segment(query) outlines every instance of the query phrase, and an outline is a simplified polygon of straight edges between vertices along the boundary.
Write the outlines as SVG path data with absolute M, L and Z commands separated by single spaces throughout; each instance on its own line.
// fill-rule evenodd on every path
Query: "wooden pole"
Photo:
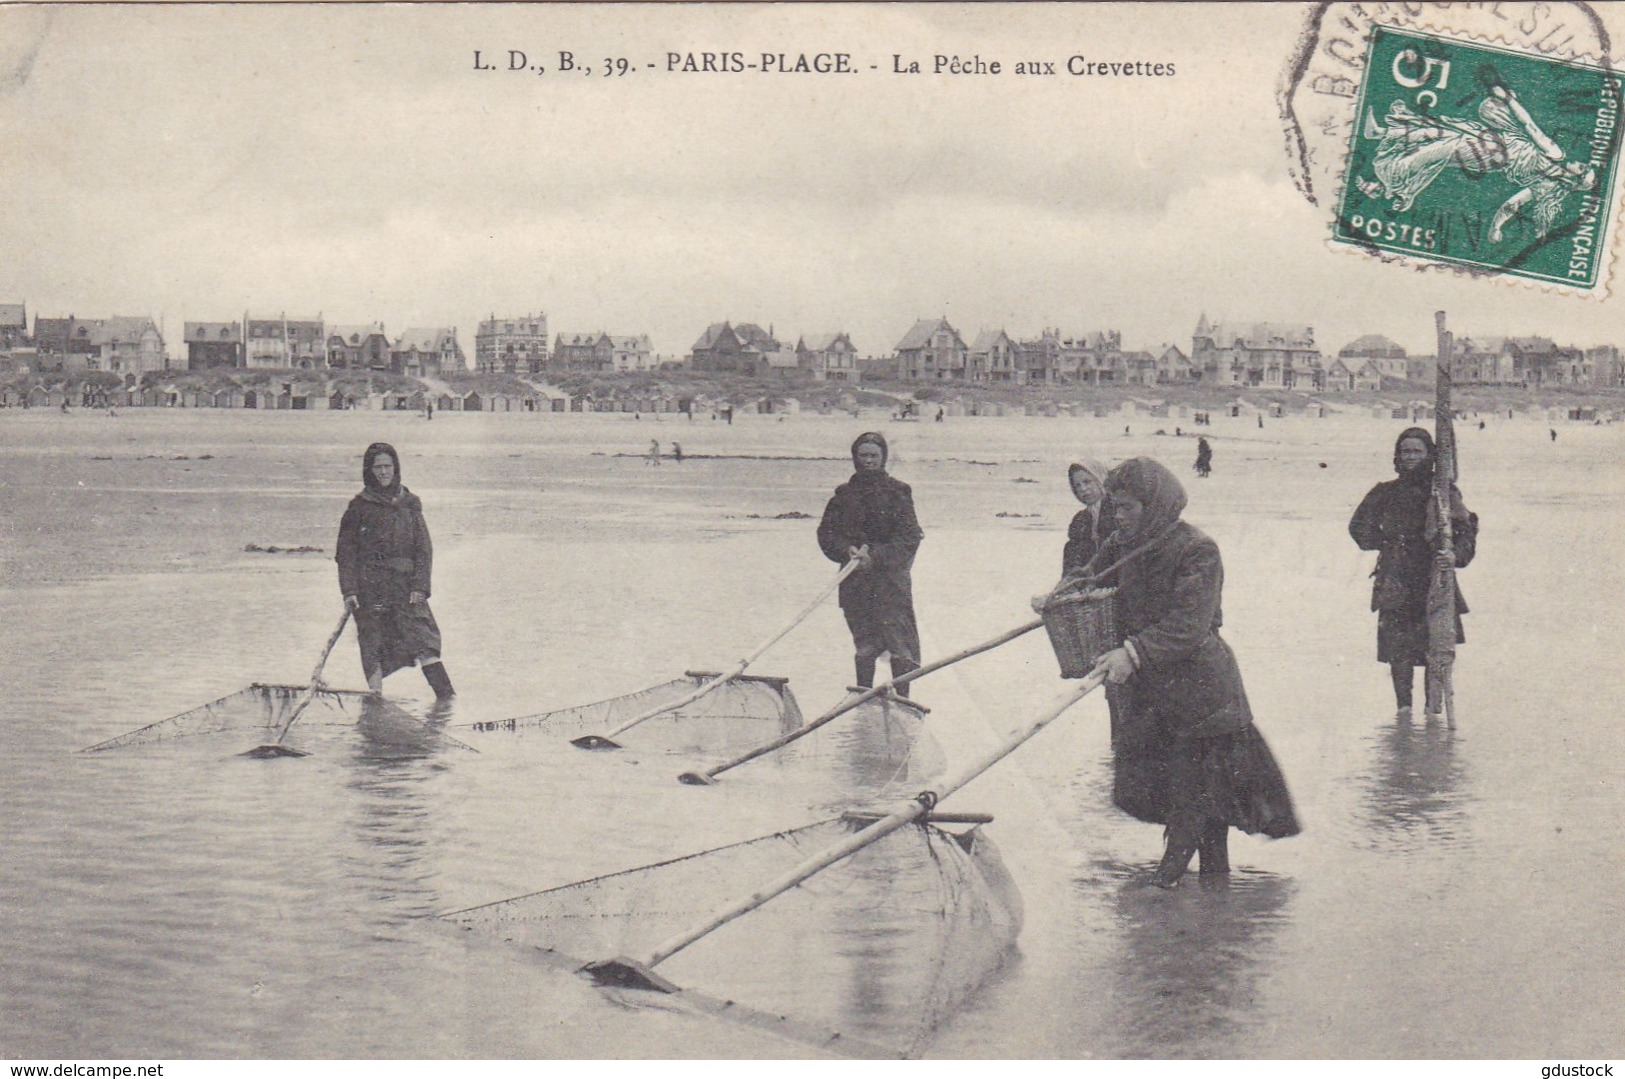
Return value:
M 276 756 L 304 756 L 303 752 L 283 746 L 282 742 L 294 723 L 311 702 L 322 685 L 322 673 L 329 655 L 343 631 L 351 615 L 351 609 L 346 605 L 339 621 L 322 650 L 305 693 L 280 727 L 273 741 L 245 751 L 243 755 L 263 757 Z
M 761 906 L 825 868 L 929 813 L 934 807 L 1015 750 L 1103 682 L 1104 673 L 1094 673 L 1057 699 L 1050 707 L 1002 743 L 941 782 L 937 788 L 920 793 L 870 825 L 804 861 L 749 894 L 723 906 L 699 924 L 666 940 L 641 960 L 622 957 L 594 962 L 582 968 L 601 983 L 665 989 L 675 988 L 653 973 L 652 968 L 725 924 Z
M 1457 595 L 1454 565 L 1454 546 L 1451 522 L 1452 493 L 1457 471 L 1452 414 L 1452 365 L 1453 337 L 1446 328 L 1446 312 L 1440 311 L 1435 314 L 1438 347 L 1435 386 L 1435 452 L 1431 514 L 1435 528 L 1436 552 L 1444 557 L 1434 564 L 1427 597 L 1427 703 L 1430 709 L 1442 707 L 1449 727 L 1455 728 L 1452 680 L 1456 641 Z
M 674 711 L 706 696 L 722 685 L 740 675 L 769 648 L 803 621 L 848 577 L 858 568 L 859 564 L 855 559 L 845 564 L 832 582 L 804 609 L 752 652 L 729 669 L 719 674 L 692 692 L 676 700 L 641 713 L 604 735 L 585 735 L 571 741 L 580 748 L 619 748 L 614 738 L 650 719 Z
M 1041 626 L 1043 619 L 1035 619 L 980 644 L 963 649 L 944 658 L 922 666 L 848 698 L 815 719 L 794 730 L 760 745 L 735 758 L 703 772 L 695 771 L 685 772 L 678 777 L 680 781 L 692 785 L 708 785 L 720 774 L 792 743 L 867 702 L 885 694 L 896 686 L 910 684 L 915 680 L 965 659 L 1000 646 Z

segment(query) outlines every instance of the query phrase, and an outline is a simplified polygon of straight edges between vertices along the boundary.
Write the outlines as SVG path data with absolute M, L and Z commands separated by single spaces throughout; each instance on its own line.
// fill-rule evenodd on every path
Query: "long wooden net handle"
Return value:
M 322 673 L 333 648 L 343 632 L 351 616 L 351 609 L 346 605 L 337 625 L 327 640 L 313 671 L 310 683 L 304 695 L 281 726 L 273 744 L 280 744 L 288 731 L 312 700 L 322 684 Z
M 999 646 L 1042 626 L 1043 619 L 1036 619 L 1016 627 L 980 644 L 968 647 L 941 659 L 912 670 L 848 698 L 815 719 L 794 730 L 753 748 L 740 756 L 711 768 L 702 774 L 710 778 L 795 742 L 837 718 L 901 685 L 906 685 L 926 675 Z
M 653 967 L 732 920 L 760 906 L 831 865 L 886 836 L 931 811 L 935 806 L 1004 758 L 1101 684 L 1105 675 L 1096 672 L 1062 695 L 1044 712 L 991 751 L 964 766 L 933 789 L 924 791 L 867 827 L 811 857 L 756 890 L 718 909 L 707 920 L 663 942 L 642 961 L 645 967 Z
M 606 737 L 613 738 L 652 718 L 674 711 L 700 699 L 741 674 L 758 658 L 803 621 L 848 577 L 859 567 L 860 563 L 854 559 L 845 564 L 832 582 L 821 591 L 818 596 L 790 621 L 743 659 L 685 696 L 641 713 L 608 733 Z

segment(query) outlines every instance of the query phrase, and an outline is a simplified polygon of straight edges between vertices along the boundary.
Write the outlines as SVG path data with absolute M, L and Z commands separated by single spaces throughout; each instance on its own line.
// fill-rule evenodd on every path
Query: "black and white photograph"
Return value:
M 1625 747 L 1620 600 L 1625 593 L 1625 296 L 1619 215 L 1625 5 L 1509 3 L 0 3 L 0 1055 L 14 1075 L 187 1076 L 186 1062 L 499 1062 L 1010 1061 L 1493 1064 L 1528 1079 L 1604 1075 L 1625 1053 Z

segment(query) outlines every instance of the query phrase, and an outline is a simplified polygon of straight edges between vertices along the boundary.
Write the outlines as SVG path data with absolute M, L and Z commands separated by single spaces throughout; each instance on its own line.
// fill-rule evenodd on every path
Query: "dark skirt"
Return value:
M 362 663 L 364 672 L 376 671 L 383 677 L 397 670 L 415 665 L 420 658 L 440 655 L 441 635 L 428 603 L 419 604 L 393 605 L 371 605 L 363 603 L 355 616 Z
M 911 608 L 895 608 L 890 610 L 850 607 L 843 611 L 853 638 L 855 654 L 859 657 L 875 658 L 883 652 L 889 653 L 894 662 L 900 658 L 914 666 L 919 666 L 921 647 L 915 617 Z
M 1144 822 L 1168 825 L 1178 820 L 1196 827 L 1219 820 L 1248 833 L 1283 839 L 1301 832 L 1286 783 L 1273 754 L 1256 727 L 1250 725 L 1239 732 L 1203 738 L 1181 739 L 1154 735 L 1141 740 L 1123 740 L 1114 746 L 1113 804 Z
M 1428 641 L 1427 615 L 1425 608 L 1401 608 L 1379 610 L 1377 642 L 1377 657 L 1379 662 L 1425 667 L 1427 661 Z M 1464 627 L 1459 612 L 1455 619 L 1457 644 L 1465 643 Z

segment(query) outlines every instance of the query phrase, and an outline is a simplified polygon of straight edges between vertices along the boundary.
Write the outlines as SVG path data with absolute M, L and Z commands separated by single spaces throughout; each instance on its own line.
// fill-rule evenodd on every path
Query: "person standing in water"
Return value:
M 879 432 L 865 432 L 852 443 L 853 477 L 837 488 L 824 511 L 817 533 L 822 553 L 837 564 L 856 559 L 860 567 L 840 584 L 839 599 L 854 642 L 856 685 L 873 687 L 877 658 L 887 652 L 893 679 L 920 667 L 920 645 L 912 598 L 911 567 L 923 535 L 916 518 L 910 486 L 887 474 L 888 443 Z M 906 685 L 897 690 L 906 697 Z
M 1165 851 L 1149 882 L 1163 888 L 1175 888 L 1194 855 L 1204 876 L 1229 872 L 1228 832 L 1231 827 L 1280 839 L 1301 831 L 1283 775 L 1254 721 L 1235 655 L 1220 635 L 1223 568 L 1217 544 L 1180 517 L 1187 497 L 1174 474 L 1155 460 L 1140 456 L 1113 468 L 1105 486 L 1118 527 L 1101 557 L 1117 564 L 1116 613 L 1123 644 L 1099 657 L 1094 672 L 1122 690 L 1113 717 L 1113 803 L 1141 821 L 1164 825 Z
M 1398 478 L 1375 485 L 1358 506 L 1349 524 L 1350 535 L 1361 550 L 1378 551 L 1371 606 L 1378 614 L 1377 661 L 1389 664 L 1399 720 L 1411 718 L 1415 667 L 1427 667 L 1427 593 L 1436 566 L 1467 567 L 1476 553 L 1478 518 L 1465 507 L 1459 491 L 1451 484 L 1450 509 L 1453 555 L 1441 551 L 1433 509 L 1436 450 L 1430 432 L 1416 426 L 1403 431 L 1396 441 L 1393 462 Z M 1469 610 L 1457 587 L 1455 620 L 1457 644 L 1465 642 L 1461 616 Z M 1436 718 L 1442 710 L 1442 701 L 1426 700 L 1427 717 Z
M 645 459 L 646 465 L 659 466 L 661 462 L 659 444 L 658 440 L 651 440 L 650 447 Z
M 352 499 L 341 520 L 336 553 L 340 591 L 346 606 L 354 613 L 364 675 L 371 692 L 380 693 L 383 679 L 397 670 L 419 664 L 437 699 L 447 700 L 455 693 L 440 657 L 441 635 L 428 603 L 431 590 L 432 546 L 420 499 L 402 485 L 398 455 L 391 445 L 379 442 L 368 446 L 363 457 L 363 490 Z

